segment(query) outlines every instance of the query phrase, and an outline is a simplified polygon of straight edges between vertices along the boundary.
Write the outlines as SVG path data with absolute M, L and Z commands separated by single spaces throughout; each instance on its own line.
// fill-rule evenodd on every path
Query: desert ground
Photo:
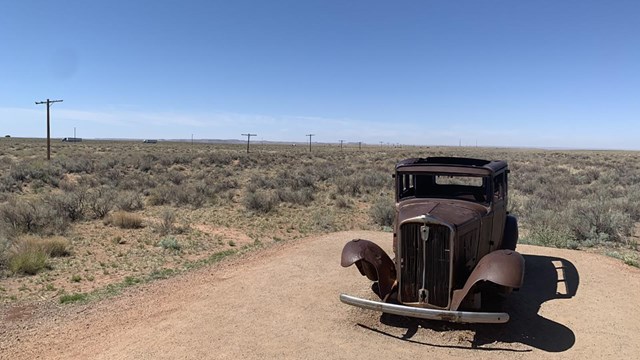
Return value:
M 53 144 L 51 162 L 43 159 L 45 148 L 42 139 L 1 138 L 0 149 L 0 358 L 352 358 L 363 355 L 408 358 L 423 350 L 440 357 L 496 357 L 631 358 L 638 353 L 639 316 L 633 307 L 638 301 L 640 255 L 640 152 L 448 147 L 411 147 L 314 144 L 311 153 L 306 147 L 283 144 L 256 144 L 248 154 L 243 145 L 160 141 L 153 145 L 130 141 L 93 141 Z M 369 312 L 339 303 L 340 292 L 371 298 L 370 283 L 353 268 L 339 267 L 340 248 L 352 238 L 370 238 L 390 252 L 390 232 L 394 213 L 393 166 L 399 159 L 428 156 L 458 156 L 508 160 L 510 168 L 508 211 L 518 217 L 520 232 L 519 248 L 525 255 L 527 269 L 524 289 L 511 295 L 506 305 L 512 321 L 505 325 L 466 325 L 412 320 Z
M 387 232 L 347 231 L 305 238 L 271 245 L 181 275 L 126 289 L 122 294 L 104 300 L 70 306 L 56 305 L 4 308 L 0 316 L 0 357 L 7 359 L 203 359 L 249 359 L 282 358 L 298 359 L 415 358 L 417 353 L 437 359 L 450 358 L 561 358 L 574 359 L 635 358 L 640 351 L 640 317 L 635 299 L 640 298 L 640 270 L 613 258 L 581 251 L 521 245 L 517 248 L 526 258 L 525 286 L 510 296 L 505 306 L 512 319 L 505 325 L 475 325 L 416 320 L 381 314 L 344 305 L 337 300 L 341 292 L 373 299 L 369 281 L 354 268 L 340 268 L 339 259 L 342 246 L 352 238 L 368 238 L 391 252 L 391 234 Z

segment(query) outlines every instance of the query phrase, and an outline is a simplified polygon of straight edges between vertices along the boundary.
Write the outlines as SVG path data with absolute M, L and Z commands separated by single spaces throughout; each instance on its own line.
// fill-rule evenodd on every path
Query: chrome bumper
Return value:
M 507 313 L 479 312 L 455 311 L 423 308 L 379 302 L 359 298 L 344 294 L 340 294 L 340 299 L 343 303 L 374 311 L 416 318 L 434 320 L 438 320 L 462 323 L 505 323 L 510 319 Z

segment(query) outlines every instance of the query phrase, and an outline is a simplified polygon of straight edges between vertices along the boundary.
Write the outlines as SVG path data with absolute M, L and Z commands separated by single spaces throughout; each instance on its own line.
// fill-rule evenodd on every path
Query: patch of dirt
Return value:
M 192 226 L 192 228 L 196 229 L 206 234 L 213 236 L 214 238 L 225 239 L 226 242 L 232 241 L 241 246 L 242 245 L 249 244 L 253 242 L 251 238 L 244 233 L 235 229 L 230 228 L 226 227 L 216 227 L 204 224 L 197 224 Z
M 295 359 L 414 358 L 420 353 L 435 359 L 472 358 L 563 358 L 576 359 L 635 358 L 640 351 L 640 315 L 636 309 L 640 291 L 640 270 L 623 264 L 618 260 L 584 252 L 522 245 L 517 248 L 525 257 L 527 268 L 524 287 L 507 298 L 506 310 L 511 316 L 510 322 L 502 325 L 470 325 L 418 320 L 385 315 L 341 304 L 338 299 L 340 292 L 373 299 L 369 281 L 354 268 L 342 268 L 339 264 L 340 252 L 346 242 L 356 237 L 373 240 L 390 253 L 392 234 L 354 230 L 282 243 L 189 273 L 127 290 L 122 295 L 87 305 L 62 306 L 49 302 L 40 303 L 32 316 L 14 316 L 23 310 L 0 309 L 0 358 L 15 359 L 122 359 L 126 358 L 147 359 L 203 358 L 238 359 L 290 358 Z

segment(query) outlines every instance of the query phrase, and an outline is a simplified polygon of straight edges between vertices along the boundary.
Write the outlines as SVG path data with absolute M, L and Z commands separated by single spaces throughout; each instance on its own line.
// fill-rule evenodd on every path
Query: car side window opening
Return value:
M 493 184 L 494 200 L 499 200 L 504 199 L 506 195 L 505 182 L 505 173 L 502 173 L 496 176 L 495 176 L 493 180 Z

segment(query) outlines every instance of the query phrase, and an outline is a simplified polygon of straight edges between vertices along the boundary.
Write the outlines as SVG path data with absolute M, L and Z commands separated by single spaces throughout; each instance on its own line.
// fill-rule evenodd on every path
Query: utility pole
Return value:
M 41 104 L 46 104 L 47 108 L 47 160 L 50 160 L 50 108 L 52 104 L 57 102 L 61 102 L 64 100 L 52 100 L 48 99 L 45 101 L 35 102 L 36 105 Z
M 316 135 L 314 134 L 308 134 L 304 136 L 308 136 L 309 138 L 309 152 L 311 152 L 311 145 L 312 137 Z
M 343 146 L 343 144 L 344 140 L 339 140 L 340 142 L 340 149 L 342 152 Z
M 247 136 L 247 153 L 249 153 L 249 149 L 250 139 L 252 136 L 257 136 L 257 134 L 254 134 L 249 133 L 245 134 L 240 134 L 243 136 Z
M 74 127 L 74 141 L 76 138 L 76 127 Z

